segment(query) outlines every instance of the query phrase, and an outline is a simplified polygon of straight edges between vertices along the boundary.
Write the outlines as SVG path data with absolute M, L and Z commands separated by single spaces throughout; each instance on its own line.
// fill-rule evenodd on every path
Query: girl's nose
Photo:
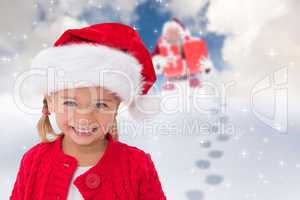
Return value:
M 78 106 L 75 111 L 76 113 L 81 114 L 89 114 L 93 112 L 93 107 L 91 106 L 82 106 L 80 107 Z
M 89 108 L 80 108 L 82 109 L 76 108 L 75 113 L 73 113 L 73 116 L 76 121 L 77 124 L 87 125 L 92 123 L 96 122 L 96 119 L 93 113 L 93 109 Z

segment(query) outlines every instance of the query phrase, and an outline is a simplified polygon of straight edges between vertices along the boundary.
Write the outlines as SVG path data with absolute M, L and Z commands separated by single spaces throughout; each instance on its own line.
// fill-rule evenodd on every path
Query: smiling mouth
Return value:
M 79 136 L 90 136 L 94 134 L 98 129 L 96 126 L 96 128 L 88 129 L 78 129 L 72 126 L 71 126 L 75 134 Z

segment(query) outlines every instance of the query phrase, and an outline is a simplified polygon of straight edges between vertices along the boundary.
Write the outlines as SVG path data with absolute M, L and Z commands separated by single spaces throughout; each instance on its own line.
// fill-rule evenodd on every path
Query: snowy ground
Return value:
M 209 200 L 230 199 L 236 200 L 247 199 L 257 199 L 261 200 L 272 199 L 276 200 L 297 199 L 300 193 L 296 186 L 300 181 L 299 141 L 300 137 L 297 133 L 299 126 L 295 124 L 295 119 L 290 118 L 288 132 L 281 133 L 260 121 L 250 110 L 247 102 L 243 100 L 228 98 L 226 113 L 221 113 L 222 102 L 213 98 L 203 99 L 195 104 L 191 103 L 193 94 L 183 94 L 184 100 L 178 105 L 170 100 L 170 107 L 182 107 L 188 105 L 192 108 L 186 112 L 179 112 L 175 114 L 162 115 L 152 124 L 168 124 L 171 130 L 175 131 L 162 130 L 155 132 L 153 136 L 137 136 L 134 140 L 124 136 L 124 140 L 151 152 L 155 160 L 165 190 L 169 199 L 176 200 L 194 200 L 205 199 Z M 165 92 L 163 96 L 171 96 L 171 92 Z M 186 92 L 186 87 L 183 83 L 180 87 L 184 87 Z M 199 112 L 199 108 L 206 109 Z
M 300 160 L 299 156 L 300 150 L 299 145 L 300 137 L 298 133 L 300 129 L 292 115 L 289 119 L 289 128 L 287 133 L 280 133 L 276 130 L 266 125 L 254 116 L 245 100 L 230 98 L 225 105 L 217 98 L 210 97 L 199 99 L 192 104 L 194 90 L 188 90 L 185 84 L 181 83 L 180 99 L 168 98 L 177 92 L 163 92 L 162 96 L 166 99 L 166 109 L 177 112 L 166 114 L 161 114 L 154 119 L 133 125 L 131 121 L 120 118 L 119 123 L 121 135 L 121 141 L 137 146 L 151 153 L 161 180 L 163 187 L 168 199 L 173 200 L 235 200 L 250 199 L 265 200 L 269 199 L 276 200 L 296 200 L 300 195 L 299 187 L 300 179 Z M 2 129 L 1 154 L 1 168 L 0 185 L 2 189 L 2 199 L 8 199 L 17 171 L 21 155 L 38 140 L 34 130 L 37 117 L 29 117 L 21 113 L 15 108 L 15 111 L 8 109 L 4 111 L 6 115 L 0 122 L 6 126 Z M 12 107 L 9 94 L 2 99 L 1 106 L 5 105 Z M 224 113 L 223 106 L 227 108 Z

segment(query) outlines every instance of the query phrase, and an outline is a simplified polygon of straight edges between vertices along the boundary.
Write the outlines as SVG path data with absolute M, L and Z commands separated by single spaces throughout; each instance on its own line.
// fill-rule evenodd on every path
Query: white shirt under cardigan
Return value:
M 68 200 L 84 200 L 83 196 L 81 194 L 77 188 L 73 183 L 76 178 L 80 175 L 87 171 L 90 168 L 94 166 L 81 166 L 81 167 L 79 166 L 74 173 L 73 178 L 72 178 L 68 194 L 67 199 Z

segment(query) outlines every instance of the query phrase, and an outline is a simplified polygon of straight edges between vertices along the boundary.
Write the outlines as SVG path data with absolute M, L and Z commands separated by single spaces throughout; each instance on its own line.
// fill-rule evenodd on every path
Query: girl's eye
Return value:
M 108 105 L 102 102 L 97 102 L 96 105 L 97 110 L 98 109 L 103 108 L 107 108 L 108 106 Z M 66 101 L 62 104 L 64 105 L 72 107 L 77 105 L 76 102 L 72 101 Z
M 69 106 L 76 106 L 76 103 L 72 101 L 66 101 L 62 104 Z
M 96 105 L 97 108 L 100 108 L 104 106 L 106 109 L 108 107 L 107 104 L 106 104 L 102 102 L 97 102 Z

